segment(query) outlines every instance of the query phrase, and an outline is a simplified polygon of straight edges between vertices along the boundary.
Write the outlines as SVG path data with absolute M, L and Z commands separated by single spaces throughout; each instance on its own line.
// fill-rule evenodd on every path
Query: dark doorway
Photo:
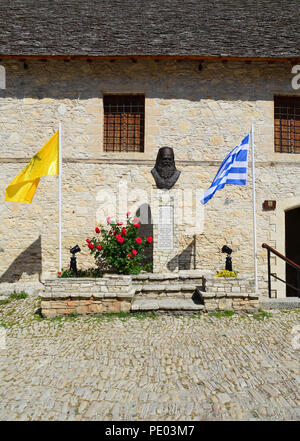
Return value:
M 285 233 L 286 255 L 288 258 L 300 266 L 300 207 L 285 212 Z M 288 283 L 300 289 L 300 281 L 297 282 L 297 270 L 290 266 L 291 265 L 286 264 L 286 279 Z M 287 297 L 292 297 L 299 296 L 300 293 L 288 286 L 286 286 L 286 293 Z

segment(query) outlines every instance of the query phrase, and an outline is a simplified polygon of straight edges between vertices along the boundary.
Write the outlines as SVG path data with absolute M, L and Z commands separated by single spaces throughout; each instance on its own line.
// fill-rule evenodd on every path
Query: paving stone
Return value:
M 34 315 L 39 306 L 39 300 L 32 298 L 0 305 L 0 323 L 6 323 L 6 349 L 0 351 L 0 420 L 59 420 L 70 421 L 101 420 L 105 421 L 120 420 L 171 420 L 175 421 L 208 420 L 299 420 L 299 349 L 293 347 L 291 330 L 299 324 L 299 314 L 295 311 L 272 313 L 272 317 L 258 320 L 251 314 L 241 316 L 221 317 L 206 315 L 175 315 L 172 311 L 142 318 L 137 316 L 100 318 L 95 316 L 36 320 Z M 169 307 L 170 299 L 140 299 L 137 304 L 159 308 L 161 300 L 165 307 Z M 186 299 L 176 299 L 182 306 Z

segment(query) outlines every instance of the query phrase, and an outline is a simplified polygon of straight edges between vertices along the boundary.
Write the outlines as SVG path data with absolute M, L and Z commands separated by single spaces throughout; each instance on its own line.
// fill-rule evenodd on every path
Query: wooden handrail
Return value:
M 267 249 L 271 251 L 273 253 L 282 259 L 287 262 L 291 265 L 300 270 L 300 265 L 297 264 L 283 255 L 275 249 L 268 245 L 269 244 L 264 243 L 263 242 L 262 247 Z

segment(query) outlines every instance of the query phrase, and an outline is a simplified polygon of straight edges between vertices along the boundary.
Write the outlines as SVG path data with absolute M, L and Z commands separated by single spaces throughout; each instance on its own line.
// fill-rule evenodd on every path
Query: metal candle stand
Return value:
M 72 253 L 72 255 L 70 259 L 70 270 L 72 270 L 76 275 L 78 272 L 77 267 L 77 263 L 75 254 L 81 251 L 80 247 L 77 245 L 70 249 L 70 253 Z
M 222 248 L 222 253 L 227 253 L 225 265 L 225 270 L 230 271 L 232 271 L 232 259 L 231 257 L 232 249 L 226 245 L 225 244 Z

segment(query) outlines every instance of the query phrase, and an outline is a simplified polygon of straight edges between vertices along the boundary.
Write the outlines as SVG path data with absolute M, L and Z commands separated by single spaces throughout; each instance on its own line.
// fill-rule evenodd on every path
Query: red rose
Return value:
M 123 222 L 118 222 L 119 227 L 121 225 L 123 225 Z
M 115 235 L 116 234 L 116 230 L 113 230 L 112 234 Z M 111 232 L 110 231 L 110 233 L 111 233 Z
M 129 252 L 128 257 L 132 257 L 132 256 Z
M 89 249 L 93 250 L 94 249 L 94 245 L 91 243 L 89 243 L 88 246 Z
M 140 226 L 137 222 L 136 224 L 135 222 L 134 227 L 139 228 Z
M 139 244 L 141 244 L 142 243 L 142 239 L 139 237 L 136 238 L 136 243 Z
M 128 218 L 130 214 L 129 210 L 126 214 L 126 215 Z
M 63 273 L 59 271 L 59 272 L 56 273 L 58 274 L 59 276 Z
M 96 226 L 95 231 L 98 235 L 100 233 L 100 229 L 97 227 Z
M 99 251 L 100 249 L 101 251 L 102 247 L 101 245 L 97 245 L 96 247 Z
M 148 243 L 152 243 L 153 239 L 153 237 L 149 236 L 148 238 L 147 236 L 147 241 Z
M 128 234 L 127 233 L 126 229 L 124 228 L 121 229 L 121 234 L 124 235 Z
M 134 249 L 133 248 L 132 253 L 133 255 L 137 255 L 137 251 Z
M 124 241 L 124 238 L 120 235 L 116 235 L 116 239 L 121 245 Z
M 90 243 L 90 239 L 88 237 L 86 240 L 87 243 Z

